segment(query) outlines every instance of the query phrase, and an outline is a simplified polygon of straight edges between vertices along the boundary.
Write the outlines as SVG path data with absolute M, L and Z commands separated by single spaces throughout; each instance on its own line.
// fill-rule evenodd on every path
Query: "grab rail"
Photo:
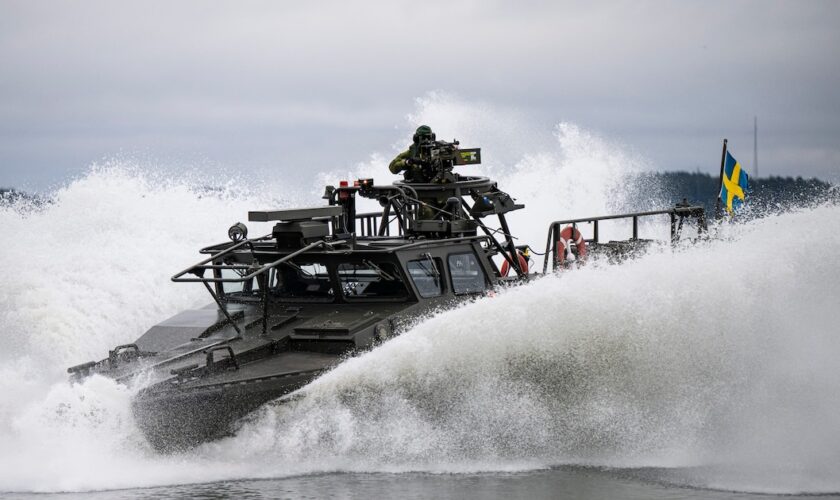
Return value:
M 174 275 L 171 280 L 175 282 L 201 282 L 206 283 L 210 282 L 217 283 L 221 282 L 225 283 L 232 282 L 245 282 L 301 254 L 320 247 L 332 246 L 331 244 L 323 240 L 312 243 L 293 252 L 288 254 L 281 258 L 274 261 L 258 267 L 241 264 L 206 264 L 226 254 L 251 240 L 245 240 L 192 266 Z M 243 270 L 254 269 L 251 273 L 235 278 L 204 278 L 204 272 L 209 269 L 234 269 Z M 183 276 L 189 273 L 195 275 L 197 278 L 184 278 Z
M 599 234 L 599 221 L 632 218 L 632 234 L 631 241 L 639 240 L 638 235 L 639 230 L 638 223 L 639 218 L 661 215 L 670 215 L 670 225 L 671 243 L 674 244 L 678 241 L 685 217 L 698 220 L 698 236 L 706 231 L 707 227 L 704 207 L 683 202 L 671 209 L 631 213 L 593 217 L 560 220 L 552 222 L 549 226 L 543 269 L 543 273 L 547 272 L 550 250 L 553 267 L 557 265 L 557 259 L 556 248 L 558 236 L 562 230 L 561 226 L 571 224 L 573 229 L 577 229 L 577 225 L 583 223 L 593 223 L 593 238 L 584 240 L 595 244 L 600 243 Z
M 394 219 L 389 220 L 391 211 L 389 206 L 382 212 L 372 212 L 356 214 L 357 231 L 357 235 L 361 237 L 382 236 L 391 236 L 391 223 L 396 221 L 396 215 Z M 397 223 L 397 235 L 402 236 L 404 233 L 401 225 Z

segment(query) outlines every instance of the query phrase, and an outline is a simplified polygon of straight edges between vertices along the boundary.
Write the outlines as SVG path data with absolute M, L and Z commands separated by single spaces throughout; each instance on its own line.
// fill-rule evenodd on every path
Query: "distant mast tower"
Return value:
M 759 176 L 759 171 L 757 155 L 757 116 L 754 116 L 754 151 L 753 162 L 755 173 L 755 177 L 758 178 Z

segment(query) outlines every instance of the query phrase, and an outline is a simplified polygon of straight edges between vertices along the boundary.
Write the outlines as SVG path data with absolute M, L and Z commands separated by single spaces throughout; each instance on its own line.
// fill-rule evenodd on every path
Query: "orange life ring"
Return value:
M 581 233 L 576 227 L 570 226 L 566 226 L 560 233 L 557 243 L 557 260 L 558 264 L 563 264 L 566 260 L 566 255 L 570 248 L 571 242 L 574 242 L 577 253 L 577 260 L 582 261 L 586 260 L 587 250 L 586 242 L 582 237 Z
M 519 266 L 524 275 L 528 273 L 528 261 L 521 251 L 517 250 L 518 260 Z M 502 265 L 501 270 L 501 275 L 505 277 L 509 274 L 511 268 L 510 263 L 507 258 L 505 258 Z

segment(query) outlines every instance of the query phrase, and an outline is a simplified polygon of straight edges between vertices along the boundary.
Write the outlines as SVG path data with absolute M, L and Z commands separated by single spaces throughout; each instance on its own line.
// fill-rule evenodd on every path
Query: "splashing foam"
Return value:
M 108 348 L 135 340 L 147 328 L 183 309 L 205 305 L 210 300 L 201 288 L 171 284 L 168 277 L 198 259 L 197 249 L 225 238 L 227 227 L 256 206 L 282 206 L 283 202 L 268 194 L 256 195 L 234 180 L 225 183 L 189 176 L 177 179 L 149 173 L 140 165 L 122 160 L 93 167 L 88 174 L 52 194 L 50 203 L 33 207 L 0 207 L 0 227 L 9 238 L 0 249 L 0 261 L 7 263 L 0 288 L 0 437 L 4 445 L 0 455 L 0 490 L 59 490 L 101 486 L 113 487 L 138 485 L 129 471 L 145 467 L 153 483 L 172 474 L 158 474 L 158 459 L 142 460 L 148 453 L 131 420 L 129 401 L 133 391 L 101 377 L 71 388 L 66 382 L 66 367 L 105 356 Z
M 537 282 L 432 318 L 408 333 L 367 354 L 347 362 L 307 387 L 300 402 L 267 407 L 233 439 L 206 447 L 207 457 L 244 448 L 255 461 L 323 465 L 352 470 L 423 470 L 466 471 L 570 463 L 625 467 L 709 467 L 692 480 L 702 486 L 772 491 L 837 491 L 840 465 L 840 433 L 832 423 L 840 407 L 840 379 L 834 367 L 840 348 L 835 332 L 840 316 L 835 304 L 840 292 L 840 271 L 833 256 L 840 245 L 840 209 L 825 207 L 811 211 L 784 215 L 734 229 L 735 238 L 682 252 L 652 255 L 621 267 L 590 268 Z M 804 241 L 823 241 L 820 251 L 777 236 L 784 227 L 798 227 Z M 794 256 L 781 262 L 778 255 Z
M 63 382 L 63 367 L 102 355 L 107 347 L 135 339 L 145 328 L 179 310 L 208 302 L 199 288 L 168 285 L 169 274 L 195 259 L 195 251 L 255 206 L 279 206 L 268 190 L 196 190 L 196 179 L 159 179 L 122 165 L 95 170 L 54 195 L 55 203 L 25 214 L 0 208 L 0 227 L 17 237 L 1 249 L 3 262 L 17 262 L 0 287 L 0 439 L 9 444 L 0 451 L 0 491 L 75 491 L 288 475 L 337 470 L 392 471 L 419 470 L 437 471 L 516 470 L 567 463 L 634 467 L 704 466 L 682 481 L 699 486 L 769 491 L 839 491 L 840 434 L 833 423 L 840 406 L 840 378 L 834 366 L 840 350 L 834 330 L 839 322 L 840 273 L 834 257 L 840 249 L 840 209 L 826 206 L 723 229 L 724 239 L 677 253 L 656 253 L 621 267 L 591 267 L 536 282 L 439 315 L 374 350 L 350 360 L 304 389 L 303 400 L 261 408 L 232 438 L 206 445 L 188 454 L 160 457 L 148 449 L 130 417 L 129 401 L 135 390 L 97 376 L 73 387 Z M 420 102 L 409 123 L 430 122 L 444 138 L 456 130 L 464 145 L 485 145 L 486 172 L 528 205 L 527 216 L 513 221 L 516 231 L 538 244 L 550 219 L 621 210 L 621 177 L 639 164 L 602 140 L 566 123 L 549 132 L 529 131 L 526 120 L 508 112 L 434 93 Z M 382 176 L 389 152 L 360 165 L 347 177 Z M 795 227 L 800 240 L 781 237 Z M 494 159 L 499 142 L 508 147 Z

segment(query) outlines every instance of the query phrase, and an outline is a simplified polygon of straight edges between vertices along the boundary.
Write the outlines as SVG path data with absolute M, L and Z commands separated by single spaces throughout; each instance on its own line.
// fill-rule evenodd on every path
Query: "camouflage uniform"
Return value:
M 407 182 L 422 183 L 427 183 L 432 181 L 424 177 L 423 169 L 419 162 L 419 155 L 418 146 L 420 137 L 430 137 L 434 141 L 434 135 L 430 127 L 422 125 L 416 129 L 413 139 L 414 143 L 406 150 L 396 156 L 389 165 L 389 169 L 392 174 L 404 173 L 404 177 Z M 418 215 L 420 219 L 433 219 L 436 214 L 434 208 L 421 204 Z M 425 201 L 431 205 L 440 205 L 440 203 L 434 203 L 429 200 Z M 417 160 L 417 163 L 412 163 L 410 159 Z
M 415 146 L 412 145 L 409 149 L 399 154 L 393 159 L 389 165 L 389 169 L 392 174 L 398 174 L 405 171 L 406 172 L 405 176 L 407 179 L 413 177 L 413 169 L 418 167 L 409 164 L 408 159 L 413 157 L 417 157 Z

